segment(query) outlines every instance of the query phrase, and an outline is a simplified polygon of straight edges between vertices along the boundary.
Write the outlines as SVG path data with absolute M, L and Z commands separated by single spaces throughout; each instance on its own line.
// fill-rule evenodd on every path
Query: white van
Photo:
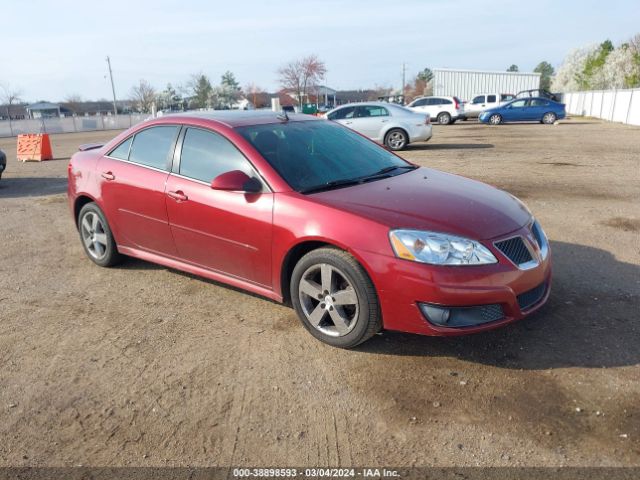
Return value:
M 515 98 L 515 95 L 511 94 L 487 93 L 477 94 L 470 102 L 467 102 L 464 106 L 464 116 L 467 118 L 477 118 L 482 111 L 492 108 L 494 108 Z

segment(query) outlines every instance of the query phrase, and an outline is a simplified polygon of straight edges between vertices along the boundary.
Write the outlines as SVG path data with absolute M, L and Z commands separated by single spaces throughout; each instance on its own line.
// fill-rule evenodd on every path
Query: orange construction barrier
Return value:
M 48 134 L 24 134 L 18 135 L 17 144 L 17 159 L 23 161 L 35 160 L 36 161 L 51 160 L 53 158 L 50 140 Z

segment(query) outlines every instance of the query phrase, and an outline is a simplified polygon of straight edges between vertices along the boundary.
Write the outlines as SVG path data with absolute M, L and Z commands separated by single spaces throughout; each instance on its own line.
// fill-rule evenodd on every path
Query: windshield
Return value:
M 284 123 L 238 127 L 237 131 L 255 147 L 293 189 L 304 193 L 354 184 L 403 173 L 413 166 L 379 146 L 344 127 L 329 121 L 298 121 Z

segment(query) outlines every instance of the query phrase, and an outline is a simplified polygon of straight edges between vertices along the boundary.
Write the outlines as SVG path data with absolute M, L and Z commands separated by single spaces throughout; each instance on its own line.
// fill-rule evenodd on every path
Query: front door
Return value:
M 382 135 L 383 129 L 389 120 L 389 114 L 387 109 L 384 106 L 370 105 L 358 106 L 355 113 L 356 118 L 353 121 L 355 126 L 354 129 L 360 133 L 372 139 L 382 142 L 383 140 Z
M 235 146 L 220 134 L 199 128 L 187 128 L 178 149 L 179 163 L 167 180 L 166 191 L 166 206 L 172 233 L 180 258 L 189 263 L 264 286 L 271 287 L 271 253 L 273 206 L 273 195 L 265 184 L 261 193 L 248 193 L 213 190 L 210 185 L 215 176 L 234 170 L 242 170 L 250 176 L 258 177 L 251 165 Z
M 106 156 L 101 158 L 98 164 L 101 186 L 101 193 L 106 210 L 105 214 L 114 231 L 114 235 L 119 245 L 140 249 L 167 256 L 174 256 L 176 251 L 169 226 L 165 202 L 165 186 L 169 173 L 170 159 L 173 155 L 178 130 L 178 126 L 156 126 L 141 131 L 123 142 Z

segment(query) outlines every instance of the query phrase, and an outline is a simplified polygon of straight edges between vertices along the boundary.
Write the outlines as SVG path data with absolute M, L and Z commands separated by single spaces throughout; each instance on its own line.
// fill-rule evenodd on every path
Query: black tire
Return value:
M 319 248 L 308 253 L 299 260 L 293 271 L 290 284 L 291 302 L 304 327 L 317 339 L 330 345 L 341 348 L 352 348 L 367 340 L 381 330 L 382 320 L 377 293 L 371 280 L 362 266 L 347 252 L 334 248 Z M 328 309 L 335 310 L 323 302 L 327 301 L 325 295 L 326 289 L 318 295 L 318 299 L 301 291 L 300 283 L 308 280 L 316 269 L 320 270 L 319 275 L 323 274 L 322 269 L 330 266 L 330 284 L 336 283 L 335 291 L 329 291 L 331 306 L 341 292 L 355 293 L 356 298 L 351 311 L 346 313 L 346 307 L 339 307 L 336 301 L 335 315 L 339 315 L 339 308 L 345 316 L 353 315 L 348 333 L 338 333 L 337 325 Z M 316 327 L 308 317 L 310 312 L 321 312 L 321 321 Z M 345 290 L 345 283 L 338 285 L 340 279 L 344 280 L 347 286 Z M 325 330 L 334 329 L 334 334 L 329 334 Z M 316 286 L 322 289 L 322 285 L 316 282 Z M 335 298 L 330 296 L 336 294 Z
M 448 125 L 451 123 L 452 119 L 451 115 L 447 112 L 442 112 L 438 114 L 437 119 L 438 123 L 441 125 Z
M 490 125 L 501 125 L 503 120 L 501 115 L 496 113 L 497 114 L 493 114 L 489 117 L 489 121 L 488 121 Z
M 81 243 L 86 254 L 96 264 L 103 267 L 111 267 L 121 262 L 123 257 L 117 250 L 116 242 L 103 212 L 93 201 L 84 205 L 79 212 L 77 222 Z M 91 237 L 97 238 L 95 241 L 87 240 L 87 233 L 91 233 Z M 104 241 L 104 246 L 102 241 L 97 240 L 99 234 Z M 93 223 L 97 216 L 98 223 Z M 97 248 L 96 243 L 102 246 Z M 86 228 L 88 223 L 91 228 Z
M 546 124 L 553 124 L 556 122 L 557 118 L 556 114 L 552 112 L 546 112 L 542 117 L 541 123 Z
M 390 130 L 386 133 L 384 142 L 386 147 L 393 151 L 398 151 L 404 149 L 408 145 L 409 141 L 407 133 L 403 130 L 399 128 L 395 128 Z

